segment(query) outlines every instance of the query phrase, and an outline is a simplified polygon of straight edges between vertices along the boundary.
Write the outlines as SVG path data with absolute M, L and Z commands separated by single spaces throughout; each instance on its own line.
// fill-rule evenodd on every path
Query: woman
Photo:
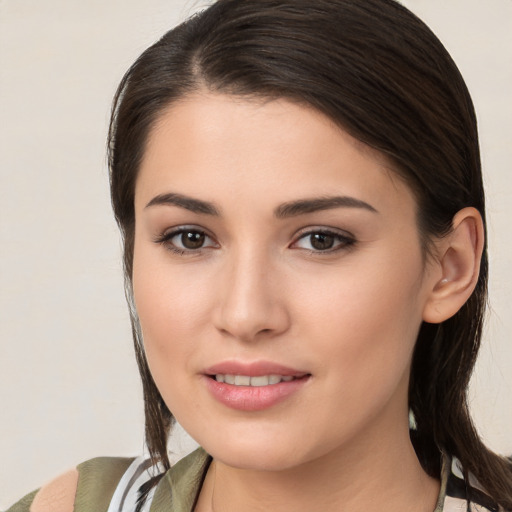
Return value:
M 466 391 L 480 341 L 486 292 L 485 211 L 475 118 L 471 100 L 460 74 L 441 44 L 423 23 L 392 0 L 257 0 L 222 0 L 172 31 L 147 50 L 124 76 L 114 103 L 110 141 L 111 192 L 115 214 L 125 240 L 124 261 L 137 358 L 144 385 L 147 441 L 153 463 L 113 459 L 89 461 L 16 506 L 12 510 L 95 510 L 193 510 L 197 512 L 241 510 L 395 510 L 448 511 L 474 506 L 482 510 L 512 509 L 512 471 L 508 462 L 486 449 L 475 432 L 467 410 Z M 166 444 L 174 416 L 203 448 L 169 469 Z

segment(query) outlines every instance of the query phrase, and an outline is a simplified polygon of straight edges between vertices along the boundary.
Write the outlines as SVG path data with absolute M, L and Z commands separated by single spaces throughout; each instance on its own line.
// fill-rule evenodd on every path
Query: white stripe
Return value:
M 147 457 L 141 456 L 136 458 L 128 468 L 122 477 L 115 491 L 107 512 L 134 512 L 138 496 L 138 491 L 143 484 L 151 479 L 157 473 L 158 469 L 150 465 Z M 146 502 L 142 512 L 148 512 L 154 495 L 155 488 L 149 494 Z

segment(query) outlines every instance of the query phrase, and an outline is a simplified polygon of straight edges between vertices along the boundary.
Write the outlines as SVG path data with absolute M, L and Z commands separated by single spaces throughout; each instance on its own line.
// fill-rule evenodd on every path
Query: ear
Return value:
M 423 320 L 430 323 L 439 323 L 453 316 L 459 310 L 472 294 L 478 280 L 481 258 L 484 245 L 484 229 L 481 215 L 475 208 L 469 207 L 461 210 L 455 215 L 452 224 L 452 231 L 446 236 L 439 240 L 436 260 L 434 264 L 440 272 L 432 272 L 433 280 L 431 289 L 423 311 Z

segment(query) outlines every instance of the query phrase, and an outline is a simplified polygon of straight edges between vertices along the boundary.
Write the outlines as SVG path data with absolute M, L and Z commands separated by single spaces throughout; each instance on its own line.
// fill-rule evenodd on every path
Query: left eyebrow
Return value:
M 280 218 L 286 218 L 311 213 L 318 211 L 342 207 L 347 208 L 359 208 L 367 210 L 373 213 L 379 213 L 374 207 L 367 203 L 354 197 L 346 196 L 331 196 L 329 197 L 324 197 L 304 199 L 288 202 L 281 205 L 274 210 L 275 217 Z

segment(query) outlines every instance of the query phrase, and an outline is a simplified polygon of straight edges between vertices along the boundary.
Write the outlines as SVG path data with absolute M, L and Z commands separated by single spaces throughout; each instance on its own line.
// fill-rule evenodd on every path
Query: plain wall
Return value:
M 143 449 L 143 426 L 141 389 L 132 350 L 128 316 L 124 301 L 119 238 L 110 207 L 105 156 L 105 142 L 110 103 L 117 83 L 137 55 L 169 28 L 201 6 L 201 2 L 177 0 L 0 0 L 0 412 L 0 509 L 57 474 L 83 460 L 99 455 L 138 455 Z M 409 0 L 403 2 L 427 22 L 448 48 L 464 75 L 475 102 L 480 125 L 483 162 L 488 198 L 489 243 L 491 258 L 490 312 L 484 344 L 471 390 L 473 415 L 485 440 L 496 451 L 512 453 L 512 348 L 511 344 L 512 244 L 510 221 L 512 210 L 511 136 L 512 102 L 512 2 L 508 0 Z M 188 442 L 180 438 L 175 448 L 179 453 Z

